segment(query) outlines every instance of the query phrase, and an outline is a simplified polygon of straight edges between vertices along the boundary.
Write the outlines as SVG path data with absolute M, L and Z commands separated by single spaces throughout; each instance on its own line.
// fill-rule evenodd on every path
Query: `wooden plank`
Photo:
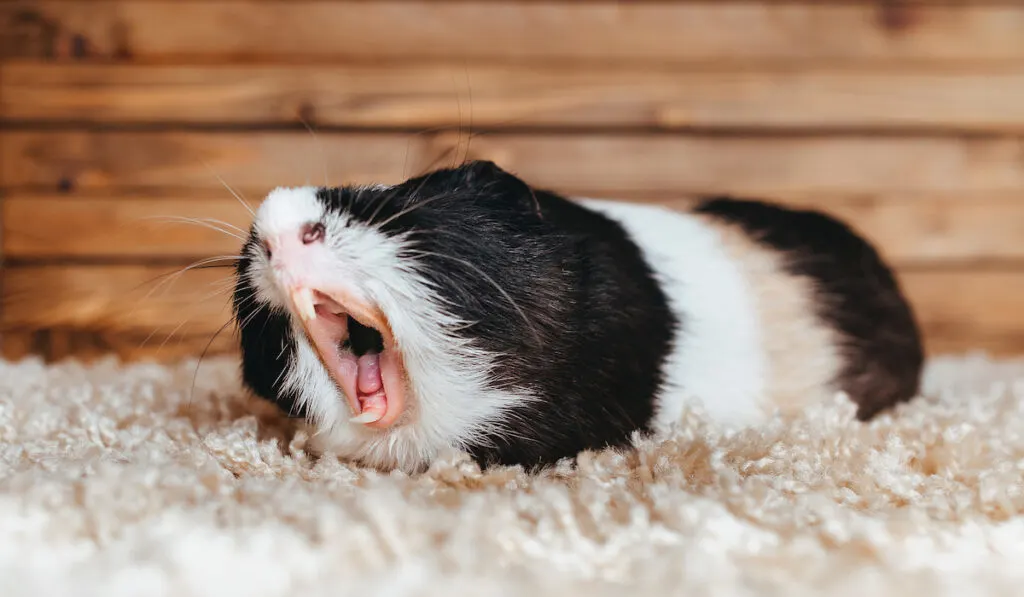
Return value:
M 141 361 L 172 362 L 188 358 L 197 358 L 205 352 L 205 356 L 238 354 L 236 335 L 226 331 L 214 337 L 212 332 L 202 335 L 121 333 L 65 328 L 5 332 L 0 338 L 3 348 L 3 358 L 14 361 L 29 357 L 40 357 L 49 362 L 70 359 L 87 362 L 112 356 L 127 361 Z
M 5 309 L 2 314 L 2 325 L 6 330 L 47 329 L 58 328 L 99 331 L 112 336 L 129 334 L 139 338 L 154 332 L 194 337 L 215 332 L 226 322 L 229 313 L 223 296 L 203 300 L 214 284 L 227 275 L 221 270 L 193 271 L 179 278 L 169 292 L 156 291 L 148 299 L 141 296 L 153 286 L 147 283 L 156 275 L 171 270 L 152 266 L 27 266 L 10 268 L 3 272 Z M 986 349 L 1003 353 L 1024 353 L 1024 317 L 1021 313 L 1019 297 L 1024 295 L 1024 269 L 945 269 L 901 270 L 900 279 L 918 314 L 930 350 L 955 350 Z M 185 319 L 191 319 L 187 326 L 178 327 Z
M 0 333 L 0 354 L 4 360 L 17 361 L 34 355 L 43 356 L 46 351 L 42 338 L 46 333 L 38 330 L 7 332 Z
M 139 198 L 98 196 L 87 199 L 57 195 L 53 196 L 11 196 L 0 201 L 2 252 L 9 259 L 85 259 L 174 258 L 184 259 L 237 254 L 252 218 L 249 212 L 234 197 Z
M 489 158 L 527 177 L 534 185 L 575 191 L 591 189 L 604 193 L 667 192 L 725 193 L 784 196 L 793 193 L 861 193 L 1015 191 L 1024 188 L 1024 164 L 1020 161 L 1021 141 L 1015 138 L 883 137 L 848 135 L 815 136 L 583 135 L 540 138 L 527 135 L 482 135 L 472 139 L 470 158 Z M 454 146 L 458 137 L 447 134 L 437 139 L 438 147 Z
M 738 127 L 755 129 L 881 128 L 999 131 L 1024 128 L 1024 68 L 985 67 L 934 69 L 847 67 L 772 68 L 754 71 L 612 68 L 586 70 L 565 66 L 430 64 L 305 66 L 259 65 L 72 65 L 31 62 L 0 66 L 0 116 L 9 121 L 80 121 L 111 124 L 166 123 L 254 125 L 314 123 L 321 126 L 418 128 L 472 126 L 478 129 L 521 126 L 678 128 L 683 127 Z
M 1020 297 L 1024 295 L 1024 270 L 974 269 L 958 271 L 901 271 L 901 282 L 915 309 L 926 340 L 927 350 L 932 354 L 978 350 L 986 350 L 998 355 L 1024 354 L 1024 316 L 1020 308 Z
M 35 329 L 76 328 L 110 332 L 203 334 L 217 329 L 229 320 L 233 270 L 229 268 L 193 269 L 179 276 L 170 275 L 183 269 L 175 266 L 119 265 L 45 265 L 28 267 L 8 267 L 3 272 L 3 310 L 0 314 L 3 329 Z
M 251 215 L 236 199 L 222 196 L 198 197 L 146 195 L 79 197 L 63 195 L 13 195 L 0 202 L 2 252 L 7 258 L 21 261 L 45 259 L 199 259 L 207 256 L 236 254 L 243 242 L 230 234 L 243 235 L 232 227 L 248 231 Z M 778 197 L 783 204 L 821 209 L 846 220 L 878 245 L 889 258 L 901 265 L 914 265 L 993 261 L 1024 261 L 1024 194 L 966 196 L 940 193 L 923 195 L 885 195 L 871 196 L 819 195 Z M 661 204 L 684 210 L 694 198 L 652 198 L 633 196 L 625 199 Z M 203 224 L 218 226 L 221 232 Z
M 80 344 L 68 355 L 77 358 L 99 358 L 112 354 L 124 360 L 135 361 L 143 360 L 162 362 L 176 361 L 187 358 L 209 357 L 217 355 L 233 355 L 238 353 L 238 336 L 230 327 L 215 336 L 215 332 L 193 335 L 177 333 L 145 335 L 135 334 L 92 332 L 92 331 L 79 332 Z
M 77 131 L 43 132 L 12 132 L 0 137 L 0 180 L 6 188 L 39 187 L 54 189 L 97 189 L 149 187 L 219 190 L 229 196 L 221 180 L 237 188 L 265 192 L 279 185 L 323 184 L 326 179 L 335 184 L 342 182 L 363 183 L 398 179 L 423 167 L 420 159 L 428 154 L 430 137 L 426 135 L 391 135 L 357 134 L 315 137 L 308 133 L 217 134 L 213 133 L 93 133 Z
M 467 153 L 466 134 L 322 134 L 315 138 L 307 132 L 224 133 L 11 131 L 0 138 L 0 179 L 7 190 L 50 190 L 177 189 L 225 192 L 217 176 L 254 197 L 280 185 L 318 184 L 326 178 L 333 183 L 396 182 L 434 165 L 450 165 L 462 157 L 492 159 L 536 185 L 568 192 L 600 193 L 607 196 L 648 194 L 723 193 L 786 195 L 800 193 L 900 193 L 904 192 L 985 193 L 1024 191 L 1024 144 L 1016 137 L 990 138 L 785 135 L 772 136 L 605 134 L 572 134 L 558 135 L 496 134 L 473 136 Z
M 1024 194 L 997 196 L 985 194 L 974 196 L 936 194 L 912 197 L 896 195 L 836 200 L 821 197 L 797 199 L 789 203 L 819 208 L 850 223 L 876 245 L 887 258 L 899 266 L 948 265 L 992 261 L 1024 261 Z
M 78 2 L 16 0 L 0 4 L 0 39 L 8 40 L 2 51 L 8 56 L 91 57 L 99 59 L 171 60 L 196 59 L 274 60 L 347 59 L 562 60 L 608 62 L 909 60 L 914 61 L 981 60 L 1014 60 L 1024 57 L 1024 7 L 1010 3 L 928 6 L 917 3 L 863 2 L 856 3 L 658 2 L 489 1 L 485 2 L 392 0 L 373 2 L 182 2 L 171 0 L 141 2 L 105 0 Z

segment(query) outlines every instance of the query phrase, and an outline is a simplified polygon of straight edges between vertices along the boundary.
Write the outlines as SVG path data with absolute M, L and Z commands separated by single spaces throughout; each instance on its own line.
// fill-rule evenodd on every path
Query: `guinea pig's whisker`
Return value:
M 237 301 L 237 305 L 240 307 L 248 306 L 250 302 L 251 302 L 257 299 L 256 292 L 252 291 L 247 295 L 236 299 Z
M 453 86 L 455 87 L 456 97 L 456 101 L 458 109 L 459 122 L 457 140 L 454 153 L 456 158 L 453 162 L 452 167 L 454 167 L 457 162 L 458 153 L 462 143 L 463 127 L 463 114 L 461 96 L 457 87 L 454 74 L 451 75 Z
M 189 271 L 196 269 L 203 269 L 211 266 L 219 262 L 236 260 L 240 258 L 239 256 L 217 256 L 200 260 L 179 270 L 159 276 L 155 279 L 164 278 L 143 297 L 143 301 L 149 299 L 151 295 L 166 284 L 168 292 L 173 284 L 183 275 Z
M 328 170 L 326 157 L 323 150 L 323 146 L 317 134 L 307 121 L 299 114 L 299 120 L 305 127 L 312 136 L 316 145 L 323 168 L 324 182 L 325 188 L 332 188 L 328 180 Z
M 187 317 L 181 322 L 168 334 L 166 336 L 157 350 L 159 352 L 176 333 L 192 319 L 192 317 Z M 139 349 L 143 348 L 159 330 L 159 328 L 154 328 L 140 344 Z M 227 290 L 226 288 L 217 291 L 217 292 L 200 299 L 200 301 L 204 301 L 208 300 L 217 294 L 221 294 Z M 231 278 L 226 278 L 220 282 L 231 282 Z
M 179 276 L 187 271 L 206 269 L 222 269 L 235 268 L 235 263 L 219 263 L 212 261 L 208 263 L 199 263 L 188 266 L 185 270 L 175 270 L 162 273 L 155 276 L 137 285 L 133 290 L 137 289 L 157 280 L 164 279 L 175 276 Z
M 247 316 L 243 321 L 239 323 L 238 327 L 243 328 L 247 326 L 260 314 L 262 310 L 262 306 L 261 306 Z
M 392 190 L 391 192 L 382 197 L 373 213 L 367 221 L 372 224 L 375 219 L 379 214 L 381 210 L 386 205 L 395 197 L 397 196 L 398 190 Z
M 413 192 L 409 194 L 410 198 L 416 197 L 422 190 L 427 183 L 432 179 L 436 172 L 432 171 L 424 176 L 423 175 L 423 179 L 417 187 Z
M 530 330 L 535 340 L 540 343 L 541 339 L 533 324 L 529 319 L 524 312 L 507 291 L 493 280 L 490 276 L 471 263 L 463 259 L 439 253 L 416 249 L 408 252 L 410 255 L 431 256 L 453 261 L 473 270 L 502 294 L 507 301 L 516 311 Z
M 181 322 L 166 335 L 157 352 L 159 352 L 170 338 L 182 328 L 189 320 L 189 318 L 187 318 Z M 159 330 L 159 328 L 154 328 L 139 345 L 141 350 L 153 337 Z
M 208 267 L 220 261 L 235 260 L 239 256 L 218 256 L 204 259 L 196 262 L 179 270 L 162 274 L 136 287 L 136 289 L 155 280 L 161 280 L 155 285 L 138 301 L 129 314 L 132 315 L 139 306 L 152 297 L 155 292 L 166 285 L 165 294 L 170 291 L 171 286 L 185 273 L 194 269 L 200 269 Z M 233 280 L 233 276 L 227 276 L 213 282 L 229 282 Z M 143 346 L 151 338 L 152 334 L 143 341 Z M 204 297 L 202 301 L 208 300 L 212 297 Z
M 223 286 L 203 296 L 198 299 L 199 302 L 204 302 L 231 291 L 232 290 L 233 280 L 229 279 L 221 281 L 219 282 L 223 284 Z
M 223 294 L 231 289 L 230 284 L 234 281 L 229 277 L 216 282 L 224 283 L 228 283 L 225 287 L 217 290 L 200 298 L 198 302 L 205 302 L 217 296 Z M 194 318 L 188 317 L 177 325 L 167 336 L 158 350 L 163 348 L 167 341 L 187 323 Z M 140 343 L 139 348 L 143 348 L 159 330 L 158 326 Z M 225 308 L 229 303 L 229 301 L 225 301 Z
M 464 163 L 469 158 L 470 145 L 473 135 L 473 98 L 468 69 L 464 71 L 466 79 L 468 102 L 468 127 L 464 122 L 464 117 L 462 99 L 460 91 L 455 80 L 455 75 L 452 73 L 452 82 L 455 87 L 456 99 L 458 109 L 459 119 L 457 142 L 454 148 L 454 156 L 452 167 L 457 167 L 460 163 Z M 465 150 L 461 158 L 459 156 L 459 152 L 462 146 L 464 131 L 466 135 L 465 140 L 466 145 Z
M 459 129 L 461 126 L 461 121 L 458 126 L 450 124 L 441 125 L 424 128 L 408 136 L 406 150 L 403 163 L 403 171 L 402 178 L 406 179 L 410 178 L 409 173 L 409 157 L 412 142 L 427 135 L 448 131 L 454 129 Z M 442 157 L 447 156 L 447 151 L 441 156 Z M 440 160 L 435 160 L 435 163 Z
M 238 227 L 223 221 L 212 218 L 192 218 L 181 216 L 155 216 L 153 217 L 144 219 L 154 219 L 161 220 L 168 223 L 182 223 L 191 224 L 210 229 L 232 237 L 239 240 L 244 243 L 246 240 L 245 236 L 247 233 Z
M 166 336 L 157 349 L 157 353 L 163 350 L 167 343 L 167 342 L 190 320 L 186 319 L 174 329 L 171 333 Z M 181 338 L 179 338 L 179 343 L 180 345 Z
M 388 204 L 399 192 L 398 186 L 391 191 L 391 192 L 381 199 L 375 211 L 367 221 L 372 224 L 384 206 Z M 434 174 L 432 171 L 431 173 L 426 175 L 419 185 L 409 196 L 414 197 L 418 194 Z
M 422 207 L 446 197 L 447 193 L 441 193 L 420 201 L 412 205 L 393 215 L 377 226 L 383 227 L 397 219 L 410 213 Z
M 255 220 L 256 216 L 256 213 L 240 193 L 236 192 L 231 186 L 227 184 L 225 180 L 213 170 L 209 163 L 203 160 L 203 163 L 210 172 L 220 183 L 247 211 Z
M 139 349 L 143 348 L 155 334 L 159 331 L 159 327 L 154 327 L 152 331 L 145 337 L 139 345 Z
M 157 275 L 137 285 L 130 289 L 130 293 L 155 281 L 165 279 L 172 276 L 180 275 L 182 273 L 178 270 L 174 270 Z M 206 269 L 218 269 L 235 268 L 235 264 L 220 264 L 216 265 L 212 264 L 205 264 L 192 267 L 193 270 Z
M 242 235 L 244 237 L 248 235 L 246 231 L 237 226 L 221 220 L 214 218 L 208 218 L 201 218 L 201 221 L 212 224 L 221 226 L 228 229 L 235 231 Z
M 214 292 L 216 294 L 220 294 L 232 290 L 236 283 L 234 276 L 229 276 L 229 277 L 207 283 L 207 286 L 218 287 Z
M 215 340 L 233 321 L 231 318 L 220 327 L 212 336 L 201 353 L 195 369 L 194 375 L 190 391 L 189 404 L 190 406 L 194 395 L 195 387 L 200 366 L 207 353 Z
M 246 318 L 238 324 L 239 329 L 246 327 L 251 323 L 253 319 L 257 316 L 266 308 L 267 304 L 262 302 L 253 312 L 246 316 Z M 254 295 L 246 298 L 246 300 L 251 299 L 255 299 Z
M 240 329 L 247 327 L 257 315 L 261 312 L 261 308 L 258 308 L 248 315 L 241 321 L 237 322 L 237 327 Z
M 428 237 L 440 235 L 445 235 L 460 240 L 464 244 L 473 242 L 473 239 L 467 237 L 444 229 L 434 229 L 426 230 L 419 228 L 412 228 L 404 234 L 405 238 L 415 238 L 418 236 L 426 236 Z
M 469 71 L 466 68 L 465 72 L 469 105 L 469 118 L 467 135 L 465 152 L 461 161 L 465 162 L 469 159 L 471 142 L 474 135 L 473 130 L 474 121 L 473 102 L 473 96 L 472 87 L 470 83 Z

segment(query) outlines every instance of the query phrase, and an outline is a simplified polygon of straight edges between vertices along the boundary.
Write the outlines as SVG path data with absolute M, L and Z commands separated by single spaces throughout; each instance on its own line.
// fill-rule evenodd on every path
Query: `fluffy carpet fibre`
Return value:
M 234 362 L 204 360 L 193 391 L 194 362 L 168 367 L 155 365 L 0 363 L 0 596 L 166 596 L 431 595 L 749 595 L 1019 595 L 1024 572 L 1024 365 L 974 356 L 930 362 L 923 398 L 867 425 L 856 423 L 852 406 L 839 399 L 791 420 L 736 434 L 723 433 L 694 409 L 669 442 L 641 444 L 637 451 L 585 454 L 577 468 L 566 466 L 533 477 L 513 468 L 482 473 L 458 453 L 448 456 L 424 475 L 379 474 L 304 453 L 305 432 L 239 390 Z

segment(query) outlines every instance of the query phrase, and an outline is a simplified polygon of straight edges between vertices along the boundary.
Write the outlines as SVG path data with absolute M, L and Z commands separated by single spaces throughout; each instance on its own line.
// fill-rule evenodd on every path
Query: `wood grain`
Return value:
M 1015 191 L 1024 187 L 1024 163 L 1021 159 L 1023 146 L 1019 138 L 885 137 L 846 135 L 774 136 L 568 135 L 543 139 L 524 135 L 482 135 L 473 139 L 470 156 L 494 159 L 508 169 L 524 174 L 535 186 L 594 190 L 613 193 L 637 191 L 681 191 L 779 195 L 813 192 L 859 193 L 921 191 L 954 192 L 977 191 Z M 438 138 L 438 145 L 455 145 L 455 136 Z
M 283 132 L 243 133 L 12 131 L 0 139 L 0 176 L 6 189 L 50 191 L 67 188 L 80 190 L 147 189 L 223 190 L 219 177 L 254 197 L 280 185 L 318 184 L 326 178 L 333 183 L 397 182 L 432 165 L 451 165 L 460 157 L 492 159 L 537 186 L 563 191 L 616 196 L 626 194 L 731 193 L 781 196 L 798 193 L 901 193 L 905 192 L 974 193 L 1024 192 L 1024 143 L 1018 137 L 976 138 L 914 136 L 802 135 L 732 136 L 728 135 L 574 134 L 555 135 L 497 134 L 473 136 L 467 153 L 466 136 L 453 133 L 412 135 L 398 134 L 319 134 Z
M 116 133 L 12 131 L 0 138 L 0 179 L 6 188 L 31 187 L 79 190 L 121 188 L 173 188 L 219 190 L 230 196 L 223 183 L 244 191 L 257 190 L 264 193 L 279 185 L 285 185 L 361 183 L 401 179 L 405 172 L 415 172 L 425 166 L 420 160 L 432 150 L 429 135 L 397 135 L 353 134 L 315 137 L 307 132 L 299 133 Z
M 73 121 L 113 124 L 161 123 L 262 125 L 307 123 L 316 126 L 417 128 L 474 126 L 476 130 L 499 127 L 642 127 L 647 128 L 726 127 L 756 129 L 872 129 L 1002 131 L 1024 129 L 1024 69 L 999 67 L 934 70 L 859 67 L 791 68 L 707 72 L 676 69 L 607 68 L 586 70 L 554 66 L 468 66 L 461 64 L 298 66 L 250 65 L 72 65 L 29 62 L 0 66 L 0 116 L 9 121 Z
M 5 360 L 15 361 L 34 356 L 43 356 L 47 353 L 43 337 L 46 332 L 35 330 L 7 332 L 0 332 L 0 354 Z
M 80 197 L 63 195 L 13 195 L 0 202 L 2 250 L 9 260 L 190 259 L 236 254 L 243 241 L 227 233 L 243 235 L 238 229 L 247 231 L 252 217 L 234 197 L 221 195 L 178 196 L 157 193 L 140 195 Z M 1024 261 L 1024 192 L 1005 195 L 970 195 L 946 194 L 857 196 L 839 195 L 782 196 L 780 202 L 794 207 L 819 209 L 844 219 L 876 243 L 888 258 L 901 265 L 915 265 L 999 261 Z M 691 197 L 665 198 L 628 196 L 623 199 L 664 205 L 685 210 L 695 199 Z M 223 232 L 204 226 L 204 222 L 220 228 Z
M 0 340 L 4 356 L 44 353 L 49 358 L 113 353 L 131 359 L 196 356 L 228 317 L 229 269 L 189 271 L 169 287 L 156 287 L 161 276 L 194 259 L 237 252 L 238 238 L 169 218 L 209 219 L 246 229 L 250 218 L 223 183 L 236 187 L 254 203 L 275 185 L 389 183 L 466 158 L 492 159 L 538 186 L 569 193 L 657 202 L 684 208 L 695 194 L 731 193 L 820 208 L 850 221 L 894 260 L 919 313 L 931 353 L 981 348 L 1000 354 L 1024 353 L 1024 241 L 1024 4 L 1011 2 L 748 1 L 620 2 L 409 0 L 358 1 L 164 0 L 9 0 L 0 2 L 0 248 L 7 262 L 0 274 Z M 213 352 L 232 351 L 232 335 L 226 331 L 214 341 Z M 316 138 L 301 129 L 303 122 L 316 126 Z
M 172 270 L 151 266 L 28 266 L 10 268 L 3 272 L 5 308 L 1 316 L 4 330 L 65 329 L 101 331 L 109 335 L 145 335 L 155 332 L 193 337 L 212 334 L 226 322 L 229 314 L 224 295 L 206 299 L 224 275 L 223 270 L 192 271 L 179 278 L 169 290 L 161 289 L 144 298 L 154 276 Z M 941 268 L 924 270 L 901 270 L 900 279 L 918 314 L 930 351 L 990 350 L 1004 353 L 1024 350 L 1024 321 L 1019 314 L 1019 297 L 1024 295 L 1024 269 L 968 269 Z
M 1018 60 L 1024 56 L 1024 7 L 1010 3 L 971 3 L 931 6 L 914 3 L 862 2 L 855 3 L 639 2 L 487 1 L 270 2 L 91 1 L 75 2 L 15 0 L 0 4 L 0 39 L 8 40 L 2 49 L 7 56 L 136 60 L 328 60 L 451 59 L 470 62 L 481 60 L 542 60 L 674 63 L 696 61 L 883 61 Z
M 29 357 L 40 357 L 49 362 L 71 359 L 88 362 L 113 356 L 126 361 L 176 362 L 185 359 L 196 359 L 201 355 L 234 355 L 238 353 L 236 337 L 226 331 L 214 337 L 212 333 L 196 335 L 168 334 L 155 333 L 151 334 L 56 328 L 0 333 L 0 354 L 7 360 L 15 361 Z
M 0 201 L 2 252 L 9 259 L 23 260 L 40 259 L 196 259 L 218 255 L 234 255 L 239 249 L 253 217 L 234 197 L 163 197 L 141 196 L 113 197 L 101 196 L 85 198 L 56 195 L 52 196 L 12 196 Z
M 231 311 L 229 301 L 232 284 L 232 269 L 195 269 L 178 276 L 171 275 L 183 268 L 174 266 L 133 265 L 41 265 L 26 267 L 6 267 L 3 272 L 3 309 L 0 315 L 3 330 L 69 328 L 137 333 L 173 332 L 189 335 L 215 331 L 229 320 Z
M 1020 297 L 1024 296 L 1024 270 L 982 269 L 956 271 L 936 271 L 901 272 L 901 282 L 915 309 L 926 338 L 927 349 L 931 355 L 948 352 L 987 351 L 997 355 L 1024 354 L 1024 320 L 1020 315 Z

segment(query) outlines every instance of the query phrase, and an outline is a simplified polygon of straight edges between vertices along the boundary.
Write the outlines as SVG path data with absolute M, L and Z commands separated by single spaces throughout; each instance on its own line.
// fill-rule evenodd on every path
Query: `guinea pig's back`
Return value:
M 753 424 L 775 409 L 791 412 L 843 391 L 856 403 L 858 417 L 863 420 L 897 403 L 911 399 L 918 391 L 923 355 L 919 333 L 912 311 L 891 271 L 873 247 L 842 222 L 818 212 L 797 210 L 758 201 L 717 198 L 704 201 L 688 212 L 675 212 L 659 207 L 590 200 L 590 205 L 619 221 L 641 248 L 660 280 L 682 323 L 666 365 L 668 382 L 659 397 L 658 424 L 677 421 L 688 398 L 700 398 L 711 416 L 724 423 Z

